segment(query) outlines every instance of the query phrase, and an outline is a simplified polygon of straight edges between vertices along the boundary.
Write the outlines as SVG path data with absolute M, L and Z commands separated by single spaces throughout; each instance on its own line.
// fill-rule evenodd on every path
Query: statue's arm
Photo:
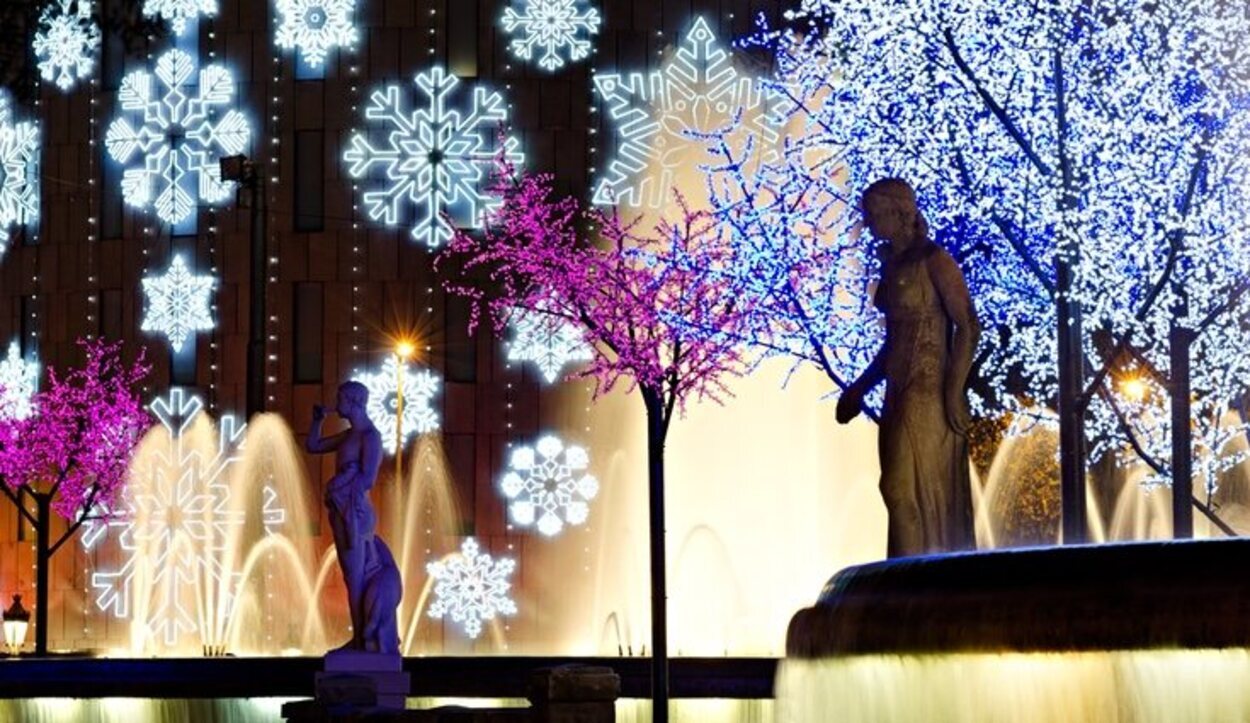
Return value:
M 360 489 L 369 490 L 375 483 L 382 459 L 381 438 L 378 430 L 374 429 L 364 435 L 362 458 L 362 466 L 360 472 Z
M 328 437 L 322 437 L 322 429 L 323 419 L 318 414 L 314 414 L 306 440 L 305 447 L 309 453 L 317 454 L 336 451 L 345 436 L 346 432 L 342 432 Z
M 981 326 L 964 277 L 956 262 L 947 252 L 942 251 L 929 258 L 930 275 L 945 312 L 955 327 L 945 382 L 945 389 L 948 401 L 957 399 L 964 403 L 964 389 L 981 332 Z

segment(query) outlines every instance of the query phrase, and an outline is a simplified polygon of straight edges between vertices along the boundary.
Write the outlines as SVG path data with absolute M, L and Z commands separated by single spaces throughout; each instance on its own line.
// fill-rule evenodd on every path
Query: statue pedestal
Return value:
M 402 671 L 402 657 L 397 654 L 378 653 L 350 650 L 329 652 L 324 659 L 324 671 L 316 674 L 315 686 L 317 702 L 331 706 L 339 705 L 368 708 L 403 709 L 410 687 L 410 675 Z

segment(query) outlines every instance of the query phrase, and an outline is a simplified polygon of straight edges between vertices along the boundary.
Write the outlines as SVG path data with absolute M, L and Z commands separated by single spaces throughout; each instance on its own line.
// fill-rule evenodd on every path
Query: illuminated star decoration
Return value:
M 152 635 L 173 646 L 181 636 L 198 630 L 197 615 L 181 590 L 211 577 L 215 586 L 227 581 L 232 592 L 239 582 L 238 573 L 224 568 L 219 551 L 224 548 L 230 535 L 244 524 L 244 514 L 231 501 L 229 477 L 241 456 L 246 427 L 232 415 L 224 415 L 216 429 L 213 449 L 183 439 L 194 425 L 210 421 L 199 418 L 204 406 L 202 400 L 180 388 L 172 388 L 166 396 L 156 399 L 149 407 L 168 435 L 168 444 L 151 453 L 137 455 L 135 471 L 124 495 L 123 508 L 106 521 L 87 524 L 81 541 L 89 549 L 114 530 L 121 548 L 127 554 L 122 567 L 113 571 L 96 571 L 91 578 L 97 592 L 96 606 L 122 619 L 133 615 L 135 577 L 141 576 L 146 586 L 156 591 L 153 610 L 147 616 Z M 262 516 L 267 531 L 286 517 L 267 494 Z
M 513 451 L 509 464 L 510 468 L 502 478 L 500 486 L 506 498 L 510 500 L 509 513 L 513 523 L 522 527 L 536 526 L 539 532 L 549 538 L 562 531 L 565 523 L 574 526 L 583 524 L 589 516 L 589 502 L 598 494 L 599 484 L 595 477 L 584 473 L 590 461 L 584 447 L 567 446 L 558 438 L 550 434 L 540 439 L 534 447 L 522 446 Z
M 357 28 L 352 24 L 351 16 L 355 9 L 355 0 L 277 0 L 276 8 L 281 18 L 275 34 L 275 44 L 286 49 L 297 48 L 307 64 L 313 67 L 321 67 L 330 49 L 337 47 L 351 48 L 356 44 L 358 37 Z
M 22 358 L 19 343 L 15 340 L 10 343 L 6 358 L 0 362 L 0 418 L 21 420 L 29 417 L 34 411 L 32 399 L 37 389 L 40 372 L 40 366 L 38 360 L 27 360 Z
M 175 255 L 167 272 L 160 277 L 145 277 L 141 282 L 148 304 L 140 330 L 167 335 L 174 353 L 181 350 L 189 334 L 196 331 L 212 330 L 215 326 L 210 307 L 210 296 L 217 283 L 213 276 L 193 276 L 180 255 Z
M 699 138 L 738 118 L 737 137 L 743 144 L 751 134 L 770 143 L 777 138 L 775 128 L 769 122 L 775 102 L 774 95 L 749 77 L 744 77 L 733 67 L 731 56 L 721 48 L 706 21 L 698 17 L 672 58 L 659 70 L 646 74 L 595 74 L 594 83 L 615 126 L 619 148 L 596 187 L 593 198 L 595 204 L 658 208 L 670 200 L 675 172 L 680 168 L 694 168 L 709 159 Z M 644 173 L 653 162 L 661 165 L 658 179 Z
M 30 121 L 14 121 L 11 105 L 12 100 L 6 91 L 0 91 L 0 256 L 7 248 L 12 227 L 25 225 L 39 218 L 40 199 L 39 176 L 40 127 L 37 123 Z
M 579 326 L 543 308 L 527 309 L 518 307 L 508 320 L 513 332 L 512 341 L 507 344 L 507 359 L 511 362 L 531 361 L 538 366 L 546 383 L 551 384 L 556 383 L 562 369 L 571 362 L 587 362 L 593 360 L 593 351 L 587 343 Z
M 231 107 L 236 88 L 230 72 L 220 65 L 209 65 L 198 71 L 190 55 L 175 48 L 159 57 L 154 74 L 140 69 L 124 77 L 118 95 L 123 113 L 109 127 L 104 142 L 113 160 L 126 165 L 134 156 L 141 156 L 143 165 L 125 170 L 121 186 L 126 203 L 141 210 L 153 203 L 158 218 L 175 225 L 187 219 L 196 209 L 196 198 L 213 205 L 231 199 L 235 186 L 221 182 L 219 158 L 242 153 L 249 143 L 251 131 L 245 116 Z
M 376 149 L 365 134 L 354 134 L 343 157 L 352 178 L 363 179 L 375 168 L 385 172 L 374 179 L 381 189 L 363 193 L 364 205 L 370 217 L 389 225 L 397 225 L 406 200 L 415 206 L 411 237 L 435 249 L 453 237 L 454 229 L 444 214 L 454 214 L 456 222 L 480 228 L 483 214 L 497 207 L 498 201 L 481 190 L 499 154 L 495 140 L 508 116 L 506 103 L 500 94 L 475 86 L 471 103 L 462 111 L 447 108 L 459 80 L 437 66 L 415 77 L 415 83 L 426 101 L 424 106 L 412 112 L 405 112 L 399 85 L 391 85 L 373 92 L 365 112 L 366 120 L 377 121 L 386 129 L 386 144 Z M 523 160 L 516 139 L 507 135 L 503 149 L 508 159 L 518 165 Z
M 185 31 L 188 20 L 196 18 L 200 15 L 215 16 L 218 11 L 217 0 L 145 0 L 143 7 L 143 15 L 147 17 L 159 16 L 170 22 L 175 35 L 180 37 Z
M 523 9 L 519 12 L 512 7 L 506 8 L 502 17 L 503 29 L 510 34 L 519 29 L 523 35 L 509 42 L 510 51 L 517 57 L 528 61 L 534 59 L 534 48 L 542 48 L 542 54 L 538 61 L 540 67 L 549 71 L 557 70 L 566 62 L 560 51 L 567 47 L 567 62 L 576 62 L 587 57 L 592 49 L 591 41 L 579 35 L 596 35 L 599 29 L 600 16 L 597 10 L 578 0 L 514 0 L 514 4 L 522 5 Z
M 360 374 L 352 378 L 367 387 L 369 394 L 367 406 L 367 414 L 381 434 L 384 446 L 389 454 L 394 454 L 401 442 L 405 443 L 414 434 L 423 434 L 439 428 L 439 418 L 431 403 L 440 388 L 440 379 L 428 369 L 413 372 L 406 363 L 402 369 L 403 403 L 402 440 L 397 439 L 397 413 L 400 369 L 394 355 L 388 355 L 378 372 Z
M 101 43 L 101 32 L 92 19 L 92 3 L 88 0 L 58 0 L 46 7 L 40 17 L 39 30 L 34 37 L 33 46 L 42 78 L 48 81 L 54 81 L 61 90 L 69 90 L 77 79 L 87 80 L 94 69 L 95 55 Z M 76 1 L 77 11 L 71 9 Z
M 428 573 L 434 581 L 434 600 L 428 611 L 430 618 L 441 619 L 448 615 L 453 622 L 461 625 L 466 635 L 475 640 L 480 633 L 482 622 L 493 620 L 500 614 L 509 616 L 517 614 L 517 607 L 509 596 L 511 584 L 510 577 L 515 568 L 515 562 L 508 558 L 494 559 L 488 554 L 481 552 L 474 538 L 466 538 L 462 544 L 460 554 L 453 553 L 442 560 L 427 564 Z

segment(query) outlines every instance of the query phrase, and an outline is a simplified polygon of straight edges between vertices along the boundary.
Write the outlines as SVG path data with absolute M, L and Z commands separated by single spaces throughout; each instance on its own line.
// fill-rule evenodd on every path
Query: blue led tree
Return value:
M 756 174 L 741 174 L 744 160 L 727 151 L 707 170 L 719 213 L 744 251 L 741 287 L 768 300 L 770 315 L 756 326 L 769 350 L 818 361 L 836 382 L 853 375 L 880 333 L 866 304 L 876 260 L 853 241 L 854 201 L 869 182 L 884 176 L 904 176 L 918 186 L 939 241 L 961 259 L 983 318 L 999 329 L 983 346 L 978 366 L 983 383 L 976 407 L 1046 420 L 1046 406 L 1059 409 L 1066 541 L 1083 538 L 1086 443 L 1093 457 L 1133 450 L 1123 460 L 1149 466 L 1148 483 L 1175 483 L 1179 532 L 1189 511 L 1191 447 L 1196 446 L 1208 494 L 1222 472 L 1244 458 L 1225 447 L 1245 426 L 1221 421 L 1246 391 L 1245 283 L 1250 255 L 1245 243 L 1248 129 L 1246 78 L 1229 71 L 1247 57 L 1240 40 L 1250 27 L 1244 13 L 1216 2 L 1169 0 L 1146 7 L 1124 0 L 1060 0 L 1041 8 L 1029 3 L 971 0 L 810 0 L 789 17 L 789 30 L 762 29 L 753 40 L 775 49 L 778 73 L 769 86 L 783 98 L 784 141 L 780 159 Z M 704 136 L 713 147 L 725 148 L 713 132 Z

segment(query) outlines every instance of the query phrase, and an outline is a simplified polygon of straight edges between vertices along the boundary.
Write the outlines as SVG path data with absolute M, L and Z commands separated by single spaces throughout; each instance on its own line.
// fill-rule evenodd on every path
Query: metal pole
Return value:
M 1174 324 L 1170 331 L 1172 458 L 1172 505 L 1174 538 L 1184 539 L 1193 537 L 1193 495 L 1191 410 L 1190 355 L 1192 332 L 1184 327 Z
M 396 450 L 395 459 L 395 479 L 397 484 L 402 483 L 402 456 L 404 441 L 402 430 L 403 426 L 404 400 L 403 380 L 405 360 L 397 354 L 396 356 L 398 361 L 396 374 L 397 392 Z
M 250 189 L 251 201 L 250 229 L 251 233 L 249 342 L 248 347 L 246 391 L 246 411 L 248 420 L 265 410 L 265 378 L 266 268 L 267 202 L 262 170 L 248 160 L 246 179 L 242 182 Z

